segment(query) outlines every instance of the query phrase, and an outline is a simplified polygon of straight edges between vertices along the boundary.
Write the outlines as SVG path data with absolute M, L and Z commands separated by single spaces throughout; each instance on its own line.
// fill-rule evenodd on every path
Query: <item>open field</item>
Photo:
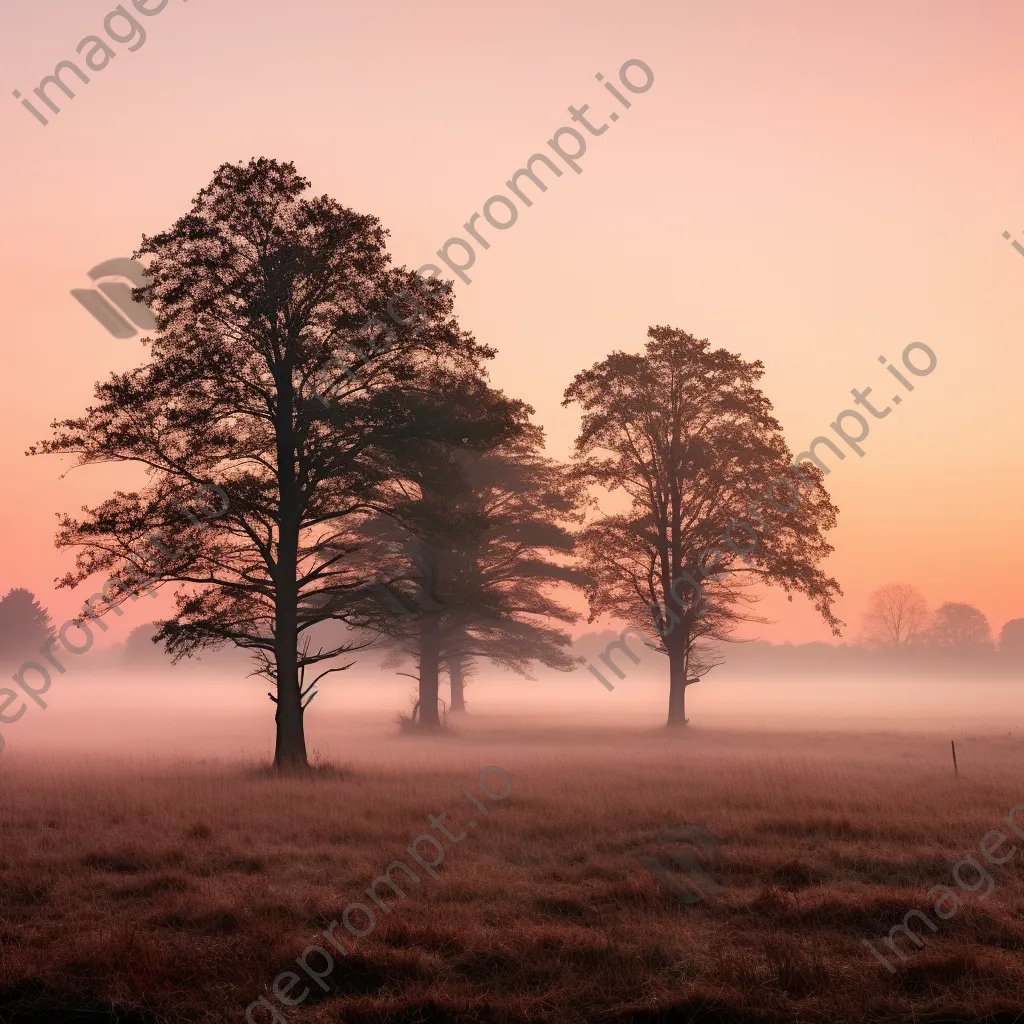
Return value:
M 351 762 L 304 783 L 273 778 L 245 765 L 207 760 L 59 759 L 7 750 L 0 766 L 0 1021 L 243 1022 L 246 1006 L 264 995 L 281 1011 L 270 985 L 312 944 L 331 945 L 321 934 L 396 857 L 416 867 L 405 848 L 443 811 L 452 835 L 436 882 L 419 869 L 403 900 L 381 886 L 389 913 L 378 909 L 376 930 L 359 939 L 338 928 L 350 951 L 327 976 L 328 993 L 306 975 L 288 992 L 311 995 L 278 1019 L 301 1022 L 583 1021 L 1015 1021 L 1024 1010 L 1024 847 L 1002 867 L 992 867 L 989 898 L 962 891 L 959 911 L 927 936 L 921 950 L 897 935 L 906 956 L 891 975 L 861 942 L 880 941 L 914 907 L 933 915 L 927 890 L 952 883 L 951 864 L 979 854 L 979 843 L 1024 796 L 1024 744 L 1017 736 L 958 738 L 959 778 L 953 776 L 948 739 L 935 735 L 761 734 L 695 729 L 679 741 L 658 732 L 548 729 L 480 715 L 456 736 L 431 743 L 379 735 L 370 747 L 354 742 Z M 684 906 L 636 861 L 637 854 L 657 852 L 656 834 L 682 822 L 700 825 L 719 839 L 718 894 Z M 509 772 L 514 791 L 502 802 L 482 798 L 476 776 L 488 764 Z M 486 818 L 452 785 L 457 779 L 491 808 Z M 326 962 L 312 954 L 312 971 L 328 973 Z

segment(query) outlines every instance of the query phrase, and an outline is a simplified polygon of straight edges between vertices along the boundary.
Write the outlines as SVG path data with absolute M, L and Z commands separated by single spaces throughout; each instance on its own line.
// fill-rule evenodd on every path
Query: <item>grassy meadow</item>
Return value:
M 677 739 L 655 730 L 548 729 L 481 715 L 464 722 L 458 735 L 433 742 L 384 735 L 372 754 L 354 744 L 352 761 L 323 767 L 307 782 L 275 778 L 256 765 L 201 759 L 45 757 L 8 751 L 0 764 L 0 1020 L 7 1022 L 241 1022 L 250 1003 L 265 996 L 284 1020 L 300 1022 L 430 1022 L 909 1021 L 1014 1021 L 1024 1009 L 1024 847 L 1002 867 L 990 867 L 994 886 L 986 900 L 964 891 L 961 908 L 918 948 L 898 939 L 907 956 L 891 975 L 861 942 L 880 940 L 915 907 L 933 916 L 927 890 L 952 881 L 951 864 L 978 854 L 979 841 L 1024 797 L 1024 745 L 1018 737 L 979 736 L 958 741 L 959 776 L 954 778 L 947 739 L 933 735 L 732 732 L 693 728 Z M 404 900 L 389 893 L 371 935 L 350 936 L 322 986 L 301 975 L 310 995 L 285 1011 L 270 986 L 312 943 L 330 946 L 322 933 L 396 857 L 416 867 L 405 849 L 441 811 L 459 843 L 445 841 L 439 879 L 406 884 Z M 684 906 L 638 863 L 636 856 L 658 852 L 657 833 L 680 823 L 698 824 L 719 839 L 718 893 Z M 489 802 L 478 789 L 477 774 L 490 764 L 502 767 L 514 781 L 509 798 Z M 490 809 L 484 817 L 453 784 L 458 780 Z

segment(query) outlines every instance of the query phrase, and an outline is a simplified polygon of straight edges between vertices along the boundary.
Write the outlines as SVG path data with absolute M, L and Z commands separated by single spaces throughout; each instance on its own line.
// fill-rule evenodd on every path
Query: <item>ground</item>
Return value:
M 0 1016 L 3 1022 L 242 1022 L 248 1005 L 262 996 L 283 1011 L 270 987 L 328 928 L 392 860 L 403 859 L 423 880 L 386 902 L 372 934 L 348 940 L 324 991 L 306 975 L 286 993 L 311 995 L 277 1019 L 300 1022 L 412 1022 L 925 1021 L 1014 1021 L 1024 1008 L 1024 847 L 1002 867 L 991 867 L 992 891 L 963 892 L 956 916 L 939 922 L 925 893 L 937 885 L 954 886 L 951 864 L 979 854 L 979 844 L 1024 797 L 1024 745 L 1015 737 L 958 740 L 959 776 L 954 776 L 948 740 L 936 735 L 736 733 L 695 728 L 676 738 L 659 731 L 524 731 L 487 718 L 464 726 L 458 737 L 427 741 L 395 737 L 305 781 L 278 780 L 254 766 L 209 761 L 71 760 L 4 754 L 0 772 Z M 636 859 L 658 851 L 657 834 L 685 822 L 717 836 L 720 892 L 684 905 Z M 433 881 L 405 850 L 418 834 L 433 834 L 426 815 L 443 813 L 457 843 L 443 839 L 445 859 Z M 920 950 L 900 937 L 901 961 L 881 941 L 915 907 L 939 923 Z M 478 773 L 495 764 L 512 778 L 511 795 L 491 800 L 480 789 Z M 863 939 L 890 955 L 894 974 L 872 956 Z M 490 811 L 484 816 L 454 784 L 456 779 Z M 485 783 L 500 796 L 504 782 L 493 772 Z M 353 910 L 352 927 L 366 931 L 368 918 Z M 314 972 L 328 966 L 313 953 Z

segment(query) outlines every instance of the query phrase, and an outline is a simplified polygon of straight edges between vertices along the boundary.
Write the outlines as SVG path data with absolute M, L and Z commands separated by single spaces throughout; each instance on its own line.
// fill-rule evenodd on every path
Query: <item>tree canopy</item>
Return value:
M 453 688 L 453 708 L 463 710 L 460 686 L 476 658 L 487 658 L 526 675 L 533 660 L 564 671 L 574 667 L 569 634 L 555 624 L 573 622 L 579 617 L 551 594 L 551 585 L 578 581 L 579 575 L 568 562 L 574 540 L 566 525 L 575 517 L 576 489 L 558 465 L 540 455 L 543 432 L 524 421 L 516 432 L 481 451 L 431 444 L 425 452 L 405 451 L 406 464 L 393 478 L 383 517 L 366 524 L 376 546 L 372 557 L 378 564 L 406 564 L 409 580 L 391 579 L 389 587 L 410 582 L 430 599 L 425 603 L 413 592 L 403 595 L 406 606 L 420 605 L 418 613 L 403 615 L 387 600 L 368 607 L 367 625 L 386 638 L 394 651 L 413 656 L 418 664 L 420 725 L 438 728 L 436 713 L 438 668 L 446 663 Z
M 752 621 L 750 585 L 759 581 L 808 598 L 837 635 L 841 624 L 832 610 L 841 589 L 819 566 L 832 551 L 823 534 L 836 524 L 837 512 L 824 489 L 821 470 L 810 465 L 796 470 L 769 401 L 759 388 L 764 367 L 675 328 L 651 327 L 643 354 L 617 351 L 576 376 L 566 391 L 563 405 L 579 404 L 584 416 L 575 449 L 579 478 L 625 498 L 624 510 L 601 515 L 581 533 L 582 564 L 589 577 L 591 620 L 607 612 L 646 634 L 657 631 L 652 646 L 668 655 L 670 670 L 669 725 L 685 725 L 684 690 L 695 678 L 687 668 L 713 664 L 712 654 L 697 652 L 699 642 L 731 640 L 736 622 Z
M 79 519 L 63 517 L 57 543 L 78 548 L 76 568 L 61 583 L 70 587 L 98 572 L 119 571 L 146 540 L 174 538 L 175 549 L 161 548 L 161 579 L 178 583 L 175 614 L 161 625 L 159 636 L 176 657 L 230 642 L 251 652 L 276 685 L 277 767 L 301 769 L 307 762 L 302 718 L 312 690 L 299 684 L 305 669 L 353 650 L 347 639 L 330 648 L 305 646 L 302 638 L 322 621 L 346 618 L 352 593 L 365 583 L 349 562 L 356 520 L 370 511 L 399 450 L 424 437 L 458 445 L 494 426 L 438 415 L 435 397 L 441 388 L 453 408 L 469 408 L 483 381 L 482 363 L 494 353 L 460 328 L 453 314 L 450 286 L 390 265 L 381 223 L 323 196 L 306 196 L 310 186 L 292 164 L 260 159 L 220 167 L 186 213 L 166 231 L 145 238 L 135 258 L 148 258 L 149 283 L 135 294 L 153 310 L 158 327 L 147 363 L 96 386 L 96 403 L 83 416 L 54 423 L 55 435 L 31 451 L 73 455 L 77 465 L 118 462 L 143 467 L 148 482 L 138 490 L 118 491 Z M 212 481 L 222 489 L 227 507 L 216 518 L 191 523 L 174 500 L 177 489 Z M 405 305 L 377 344 L 389 303 Z M 362 362 L 367 337 L 375 341 L 375 358 Z M 336 549 L 330 560 L 319 557 L 326 542 Z

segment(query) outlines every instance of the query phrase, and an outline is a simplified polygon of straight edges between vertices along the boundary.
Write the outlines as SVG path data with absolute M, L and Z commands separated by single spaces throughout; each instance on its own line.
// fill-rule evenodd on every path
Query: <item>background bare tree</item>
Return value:
M 903 648 L 921 637 L 929 622 L 929 612 L 925 598 L 917 588 L 909 584 L 896 583 L 884 586 L 871 593 L 863 620 L 864 637 L 868 642 L 895 650 Z

